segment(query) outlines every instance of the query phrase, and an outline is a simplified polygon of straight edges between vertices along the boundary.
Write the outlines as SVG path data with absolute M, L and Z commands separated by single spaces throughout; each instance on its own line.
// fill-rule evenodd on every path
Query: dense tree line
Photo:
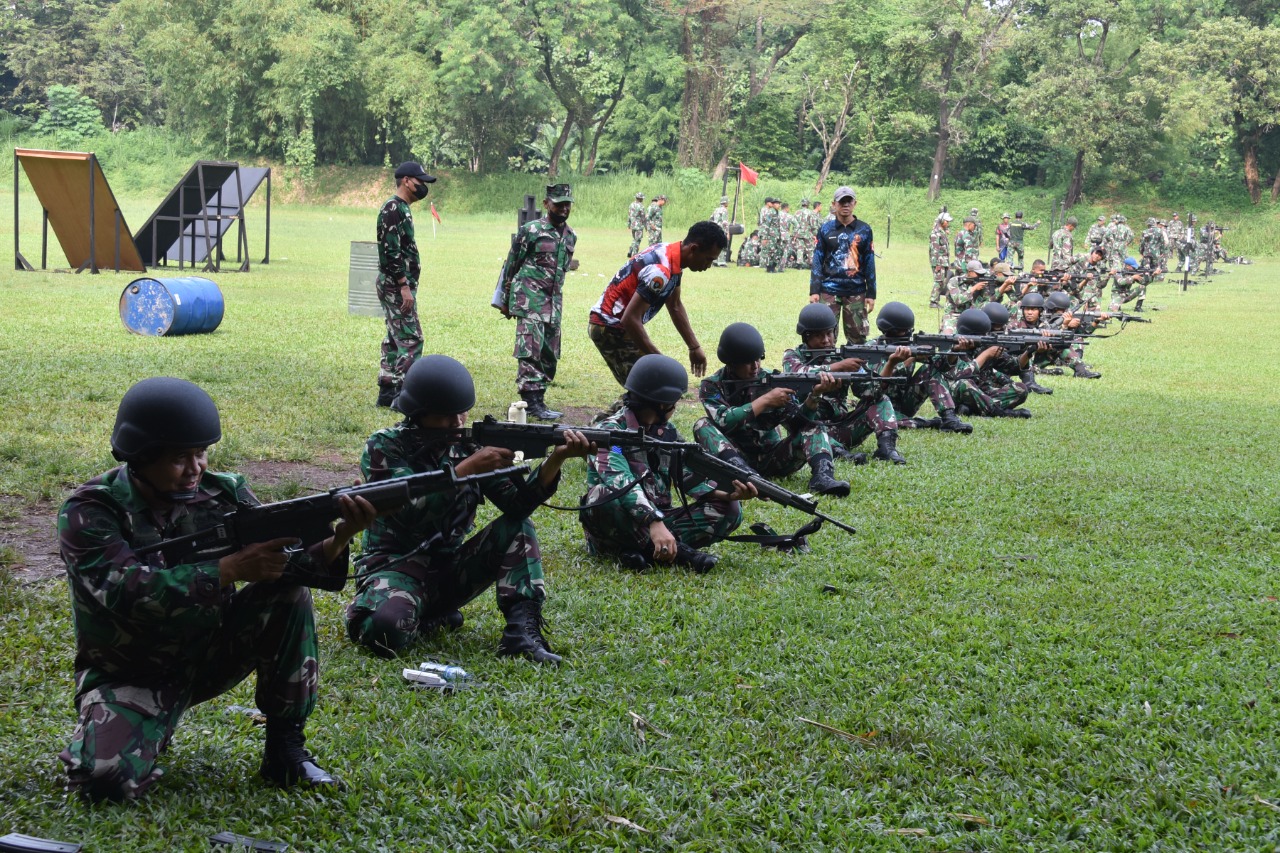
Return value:
M 279 158 L 308 172 L 316 163 L 390 163 L 413 156 L 440 167 L 588 174 L 605 169 L 722 171 L 741 160 L 781 178 L 810 178 L 820 187 L 831 170 L 865 183 L 978 188 L 1065 185 L 1073 202 L 1089 184 L 1128 185 L 1206 174 L 1234 174 L 1255 200 L 1280 193 L 1280 13 L 1267 0 L 1210 0 L 1192 5 L 1154 0 L 588 0 L 14 0 L 0 15 L 0 107 L 43 128 L 82 127 L 90 104 L 110 129 L 161 124 L 227 154 L 246 153 Z

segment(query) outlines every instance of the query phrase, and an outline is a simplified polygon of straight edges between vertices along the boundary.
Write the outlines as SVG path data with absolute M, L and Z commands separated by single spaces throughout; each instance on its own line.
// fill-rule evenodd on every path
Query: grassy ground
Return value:
M 1273 737 L 1280 715 L 1274 641 L 1280 618 L 1276 577 L 1280 457 L 1279 340 L 1260 320 L 1280 278 L 1280 264 L 1267 260 L 1185 293 L 1157 284 L 1148 301 L 1154 321 L 1090 348 L 1101 382 L 1048 377 L 1057 393 L 1032 400 L 1033 420 L 981 422 L 972 436 L 906 434 L 907 467 L 844 468 L 855 495 L 825 508 L 860 528 L 857 537 L 823 529 L 809 555 L 793 559 L 738 545 L 717 546 L 721 566 L 702 578 L 668 570 L 637 576 L 585 556 L 575 517 L 542 509 L 537 516 L 549 576 L 551 641 L 568 665 L 551 671 L 493 657 L 502 622 L 488 597 L 470 605 L 464 629 L 414 650 L 461 660 L 481 685 L 451 698 L 413 692 L 400 683 L 399 668 L 356 651 L 342 638 L 341 595 L 317 594 L 324 675 L 310 743 L 349 790 L 329 797 L 266 790 L 254 778 L 261 734 L 228 706 L 253 704 L 249 685 L 189 713 L 164 761 L 166 777 L 141 804 L 88 808 L 64 794 L 56 755 L 73 728 L 71 628 L 64 584 L 0 571 L 0 830 L 83 841 L 89 850 L 207 850 L 204 836 L 221 829 L 289 842 L 295 850 L 558 849 L 1016 850 L 1257 849 L 1280 844 L 1280 783 Z M 216 277 L 226 297 L 227 319 L 214 335 L 155 340 L 125 333 L 115 308 L 128 276 L 0 273 L 0 494 L 10 517 L 31 511 L 111 464 L 106 443 L 119 394 L 141 376 L 174 373 L 201 382 L 222 406 L 226 438 L 212 456 L 226 470 L 270 460 L 353 467 L 364 436 L 393 419 L 372 405 L 380 320 L 346 314 L 347 241 L 372 238 L 372 211 L 287 207 L 277 212 L 271 265 Z M 478 414 L 503 411 L 514 395 L 511 327 L 486 305 L 511 223 L 480 217 L 450 222 L 435 241 L 420 216 L 427 267 L 422 302 L 429 350 L 461 357 L 479 378 Z M 688 275 L 686 300 L 700 337 L 712 347 L 724 323 L 745 318 L 761 326 L 775 365 L 807 293 L 806 277 L 730 269 Z M 625 234 L 587 227 L 579 235 L 581 270 L 567 285 L 564 360 L 551 403 L 596 408 L 617 391 L 582 330 L 586 311 L 623 257 Z M 925 246 L 897 241 L 882 253 L 880 300 L 905 299 L 926 325 Z M 776 507 L 748 506 L 748 518 L 788 528 L 801 519 Z M 659 344 L 679 353 L 677 336 L 663 317 L 652 324 Z M 559 498 L 572 503 L 583 477 L 573 470 Z M 697 411 L 688 405 L 677 418 L 686 435 Z

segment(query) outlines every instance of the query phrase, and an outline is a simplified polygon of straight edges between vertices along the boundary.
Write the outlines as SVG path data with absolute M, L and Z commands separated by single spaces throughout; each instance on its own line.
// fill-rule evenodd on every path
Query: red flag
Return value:
M 437 222 L 442 224 L 442 220 L 435 207 L 433 201 L 430 204 L 430 212 L 432 216 Z
M 753 170 L 740 161 L 739 166 L 741 179 L 745 182 L 755 186 L 757 185 L 758 172 Z

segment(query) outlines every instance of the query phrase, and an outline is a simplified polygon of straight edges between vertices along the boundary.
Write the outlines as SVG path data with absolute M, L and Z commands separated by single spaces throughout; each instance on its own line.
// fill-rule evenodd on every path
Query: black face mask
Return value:
M 414 197 L 418 200 L 424 199 L 428 195 L 429 191 L 428 184 L 421 180 L 419 180 L 413 190 Z

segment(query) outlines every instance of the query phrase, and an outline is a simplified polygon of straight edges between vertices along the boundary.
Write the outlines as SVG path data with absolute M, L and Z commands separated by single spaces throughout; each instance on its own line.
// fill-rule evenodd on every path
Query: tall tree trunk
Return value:
M 944 97 L 940 103 L 939 112 L 938 135 L 930 178 L 927 197 L 931 202 L 939 197 L 942 178 L 944 173 L 950 138 L 950 105 Z
M 1280 171 L 1278 171 L 1272 185 L 1271 194 L 1271 200 L 1274 204 L 1280 196 Z
M 548 170 L 548 179 L 557 178 L 560 159 L 574 125 L 574 116 L 570 114 L 566 116 L 565 122 L 552 150 Z
M 1244 170 L 1245 184 L 1252 203 L 1256 206 L 1260 201 L 1260 178 L 1257 154 L 1258 134 L 1254 133 L 1246 137 L 1244 141 Z
M 1072 176 L 1065 201 L 1065 206 L 1070 209 L 1081 200 L 1083 192 L 1083 170 L 1085 154 L 1084 150 L 1077 150 Z

